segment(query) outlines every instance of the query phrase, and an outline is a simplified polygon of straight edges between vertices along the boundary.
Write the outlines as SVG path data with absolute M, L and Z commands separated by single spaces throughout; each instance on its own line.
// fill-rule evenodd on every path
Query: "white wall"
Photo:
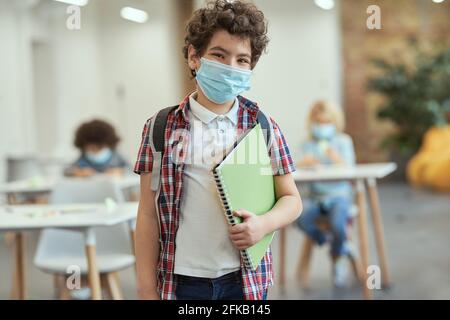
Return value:
M 267 55 L 262 56 L 259 63 L 255 69 L 253 88 L 248 95 L 260 102 L 261 106 L 271 114 L 280 125 L 286 137 L 292 153 L 297 157 L 297 148 L 305 137 L 305 121 L 310 105 L 317 99 L 329 99 L 341 104 L 341 61 L 338 19 L 339 15 L 337 9 L 326 11 L 319 8 L 312 1 L 283 1 L 259 0 L 254 1 L 265 14 L 269 22 L 269 33 L 270 41 Z
M 56 104 L 56 96 L 54 93 L 56 86 L 54 58 L 52 47 L 46 42 L 34 41 L 32 45 L 34 94 L 34 101 L 36 121 L 36 136 L 37 144 L 36 148 L 41 152 L 47 154 L 54 152 L 54 148 L 57 144 L 60 136 L 55 134 L 59 111 Z M 50 123 L 55 125 L 48 125 Z
M 54 151 L 55 155 L 62 156 L 73 153 L 73 132 L 80 123 L 91 117 L 102 114 L 103 101 L 101 93 L 101 69 L 99 65 L 100 60 L 97 31 L 97 6 L 95 2 L 81 9 L 81 30 L 70 30 L 66 28 L 66 6 L 58 3 L 52 4 L 53 14 L 49 20 L 49 41 L 53 50 L 55 79 L 54 90 L 57 108 L 56 123 L 48 123 L 54 128 L 58 135 Z
M 0 181 L 5 179 L 6 175 L 4 158 L 9 155 L 26 154 L 34 151 L 36 145 L 35 141 L 34 112 L 32 101 L 32 78 L 31 55 L 31 38 L 32 32 L 30 15 L 26 8 L 27 1 L 20 2 L 5 0 L 0 0 Z

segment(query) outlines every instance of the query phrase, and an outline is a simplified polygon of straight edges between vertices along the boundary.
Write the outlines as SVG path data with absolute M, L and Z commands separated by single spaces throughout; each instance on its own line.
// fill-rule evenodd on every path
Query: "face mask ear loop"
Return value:
M 194 78 L 195 78 L 197 74 L 197 70 L 193 69 L 191 69 L 191 74 L 193 77 Z

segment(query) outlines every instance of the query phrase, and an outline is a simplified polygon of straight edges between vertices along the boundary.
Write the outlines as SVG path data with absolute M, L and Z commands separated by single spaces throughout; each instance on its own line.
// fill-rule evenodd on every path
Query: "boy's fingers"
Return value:
M 234 241 L 234 245 L 240 250 L 242 250 L 248 248 L 248 245 L 246 241 L 241 241 L 243 240 L 235 242 Z
M 236 239 L 231 239 L 231 240 L 235 245 L 239 243 L 242 243 L 247 242 L 247 239 L 243 238 L 238 238 Z
M 249 218 L 250 217 L 254 215 L 254 214 L 248 211 L 243 209 L 239 209 L 234 211 L 234 215 L 242 218 L 243 219 Z
M 234 234 L 243 232 L 246 228 L 246 225 L 243 223 L 239 224 L 233 226 L 230 226 L 229 229 L 230 234 Z
M 230 235 L 231 240 L 236 241 L 240 240 L 244 240 L 245 238 L 246 237 L 242 234 L 241 233 L 237 234 L 234 234 Z

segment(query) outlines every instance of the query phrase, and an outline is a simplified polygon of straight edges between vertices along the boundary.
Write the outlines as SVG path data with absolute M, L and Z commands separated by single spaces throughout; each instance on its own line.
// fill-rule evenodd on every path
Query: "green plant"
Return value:
M 382 75 L 369 80 L 368 85 L 369 91 L 380 93 L 387 99 L 381 107 L 377 115 L 381 119 L 387 119 L 395 124 L 397 130 L 382 142 L 382 148 L 398 150 L 403 155 L 410 155 L 420 148 L 423 135 L 430 127 L 447 124 L 446 116 L 450 110 L 450 46 L 436 54 L 428 56 L 416 49 L 415 65 L 411 68 L 404 64 L 394 63 L 389 63 L 381 59 L 373 60 L 374 65 L 382 71 Z

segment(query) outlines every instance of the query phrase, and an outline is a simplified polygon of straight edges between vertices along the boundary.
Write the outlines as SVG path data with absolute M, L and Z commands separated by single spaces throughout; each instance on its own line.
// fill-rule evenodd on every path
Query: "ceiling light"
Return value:
M 56 1 L 72 5 L 80 6 L 84 6 L 88 4 L 89 0 L 53 0 Z
M 145 23 L 148 19 L 148 15 L 145 11 L 130 7 L 125 7 L 123 8 L 122 8 L 120 13 L 122 18 L 135 22 L 140 23 Z
M 314 0 L 315 4 L 319 7 L 325 10 L 329 10 L 333 9 L 335 5 L 334 0 Z

